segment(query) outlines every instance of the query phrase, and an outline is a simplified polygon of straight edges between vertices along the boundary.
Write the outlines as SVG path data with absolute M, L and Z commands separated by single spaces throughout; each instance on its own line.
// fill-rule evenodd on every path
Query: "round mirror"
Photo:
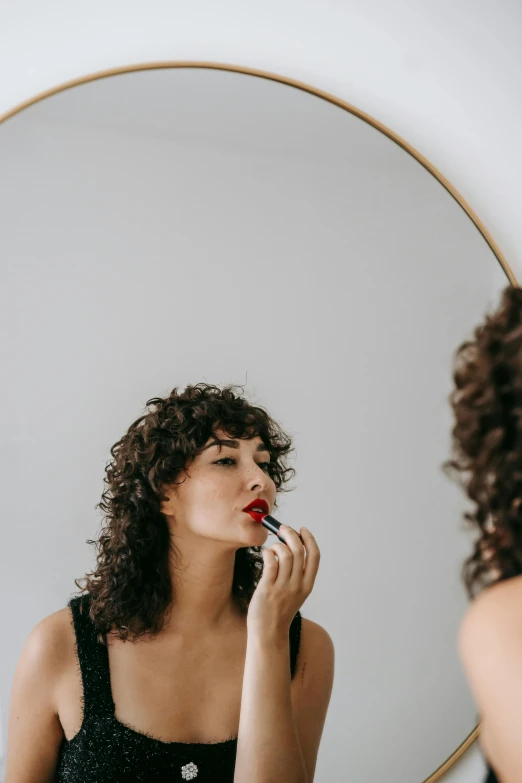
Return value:
M 93 567 L 93 552 L 84 541 L 97 537 L 103 473 L 109 448 L 141 413 L 147 399 L 197 381 L 244 384 L 246 395 L 269 411 L 295 441 L 293 492 L 280 497 L 278 517 L 293 527 L 310 527 L 323 553 L 316 585 L 301 612 L 328 630 L 336 649 L 335 683 L 317 761 L 316 780 L 403 783 L 435 781 L 474 737 L 476 713 L 456 652 L 457 627 L 467 604 L 459 569 L 470 544 L 461 522 L 464 499 L 440 469 L 449 452 L 451 354 L 496 300 L 509 272 L 483 231 L 429 166 L 378 124 L 316 91 L 263 75 L 210 66 L 172 66 L 96 77 L 37 101 L 0 124 L 1 300 L 3 371 L 2 515 L 4 534 L 0 557 L 4 638 L 0 686 L 4 723 L 14 667 L 29 631 L 44 616 L 64 606 L 75 589 L 74 580 Z

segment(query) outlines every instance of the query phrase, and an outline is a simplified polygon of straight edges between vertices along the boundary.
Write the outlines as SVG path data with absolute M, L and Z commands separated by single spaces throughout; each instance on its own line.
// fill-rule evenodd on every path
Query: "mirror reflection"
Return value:
M 32 711 L 21 731 L 41 738 L 32 753 L 35 772 L 59 762 L 61 780 L 101 779 L 110 762 L 126 775 L 168 774 L 180 780 L 233 780 L 235 759 L 248 780 L 254 752 L 257 767 L 301 758 L 308 779 L 400 783 L 436 780 L 436 771 L 474 730 L 478 718 L 456 651 L 457 628 L 468 603 L 459 575 L 470 541 L 458 524 L 465 501 L 440 469 L 449 451 L 452 353 L 508 283 L 499 261 L 465 211 L 433 175 L 387 135 L 347 110 L 300 88 L 244 73 L 201 67 L 139 71 L 91 81 L 38 102 L 0 124 L 0 201 L 5 285 L 0 289 L 5 378 L 4 387 L 3 516 L 10 523 L 1 561 L 5 627 L 9 627 L 0 675 L 4 745 L 14 673 L 22 655 L 42 666 L 20 680 L 18 699 L 41 693 L 56 710 Z M 285 544 L 243 509 L 253 501 L 267 501 L 262 511 L 290 527 Z M 262 564 L 271 589 L 253 591 Z M 49 697 L 47 672 L 59 671 Z

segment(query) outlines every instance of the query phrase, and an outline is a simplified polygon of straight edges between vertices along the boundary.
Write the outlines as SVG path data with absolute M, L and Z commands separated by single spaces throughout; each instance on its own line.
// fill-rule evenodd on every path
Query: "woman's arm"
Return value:
M 247 648 L 244 675 L 234 783 L 312 783 L 315 764 L 315 754 L 300 744 L 300 735 L 302 730 L 319 740 L 330 694 L 326 695 L 328 680 L 320 680 L 318 705 L 305 697 L 303 709 L 307 708 L 312 714 L 304 718 L 299 708 L 296 715 L 293 709 L 290 670 L 289 632 L 293 618 L 313 589 L 320 561 L 320 551 L 313 535 L 305 528 L 300 528 L 300 534 L 283 524 L 279 531 L 286 543 L 278 542 L 270 549 L 263 549 L 263 571 L 249 604 L 247 616 Z M 331 669 L 333 676 L 333 657 L 327 642 L 332 642 L 322 629 L 321 655 L 308 658 L 307 663 L 318 671 Z
M 308 783 L 313 783 L 318 752 L 333 686 L 334 676 L 335 657 L 333 641 L 325 629 L 318 624 L 303 617 L 302 622 L 301 643 L 297 669 L 292 688 L 293 711 L 306 769 Z
M 234 783 L 308 783 L 292 709 L 289 646 L 288 632 L 277 635 L 258 637 L 252 634 L 248 635 L 242 694 Z
M 290 664 L 288 631 L 268 637 L 248 636 L 241 706 L 241 711 L 234 783 L 313 783 L 318 750 L 332 689 L 334 669 L 334 650 L 331 638 L 321 626 L 303 618 L 298 666 L 292 683 L 290 675 Z
M 481 742 L 485 754 L 497 773 L 501 783 L 520 783 L 522 779 L 522 578 L 516 577 L 489 588 L 474 600 L 462 623 L 459 635 L 459 651 L 466 674 L 482 719 L 481 726 Z
M 8 728 L 7 761 L 5 783 L 50 783 L 54 781 L 59 749 L 64 736 L 56 708 L 56 693 L 61 660 L 63 656 L 62 610 L 41 621 L 30 633 L 18 661 L 11 693 Z

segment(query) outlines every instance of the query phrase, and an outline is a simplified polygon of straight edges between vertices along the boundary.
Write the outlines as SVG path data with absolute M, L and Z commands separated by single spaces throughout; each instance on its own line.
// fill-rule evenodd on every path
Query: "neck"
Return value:
M 232 592 L 235 558 L 235 550 L 217 546 L 215 541 L 198 539 L 197 546 L 187 546 L 187 540 L 183 541 L 184 547 L 178 547 L 178 554 L 172 553 L 170 559 L 170 572 L 173 589 L 173 597 L 172 608 L 166 621 L 165 630 L 172 633 L 192 635 L 209 633 L 228 630 L 233 626 L 237 626 L 242 616 Z

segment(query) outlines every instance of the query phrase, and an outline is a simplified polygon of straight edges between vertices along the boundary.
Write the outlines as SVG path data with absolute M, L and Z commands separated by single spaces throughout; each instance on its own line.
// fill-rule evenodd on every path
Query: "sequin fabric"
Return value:
M 96 628 L 89 616 L 89 594 L 73 597 L 69 602 L 76 639 L 78 667 L 83 686 L 83 721 L 79 732 L 70 740 L 64 740 L 60 749 L 55 783 L 162 783 L 191 780 L 201 783 L 233 783 L 237 741 L 237 736 L 219 742 L 199 743 L 165 742 L 134 730 L 116 719 L 111 690 L 107 647 L 98 642 Z M 301 616 L 298 611 L 292 622 L 289 635 L 291 677 L 295 674 L 301 634 Z

